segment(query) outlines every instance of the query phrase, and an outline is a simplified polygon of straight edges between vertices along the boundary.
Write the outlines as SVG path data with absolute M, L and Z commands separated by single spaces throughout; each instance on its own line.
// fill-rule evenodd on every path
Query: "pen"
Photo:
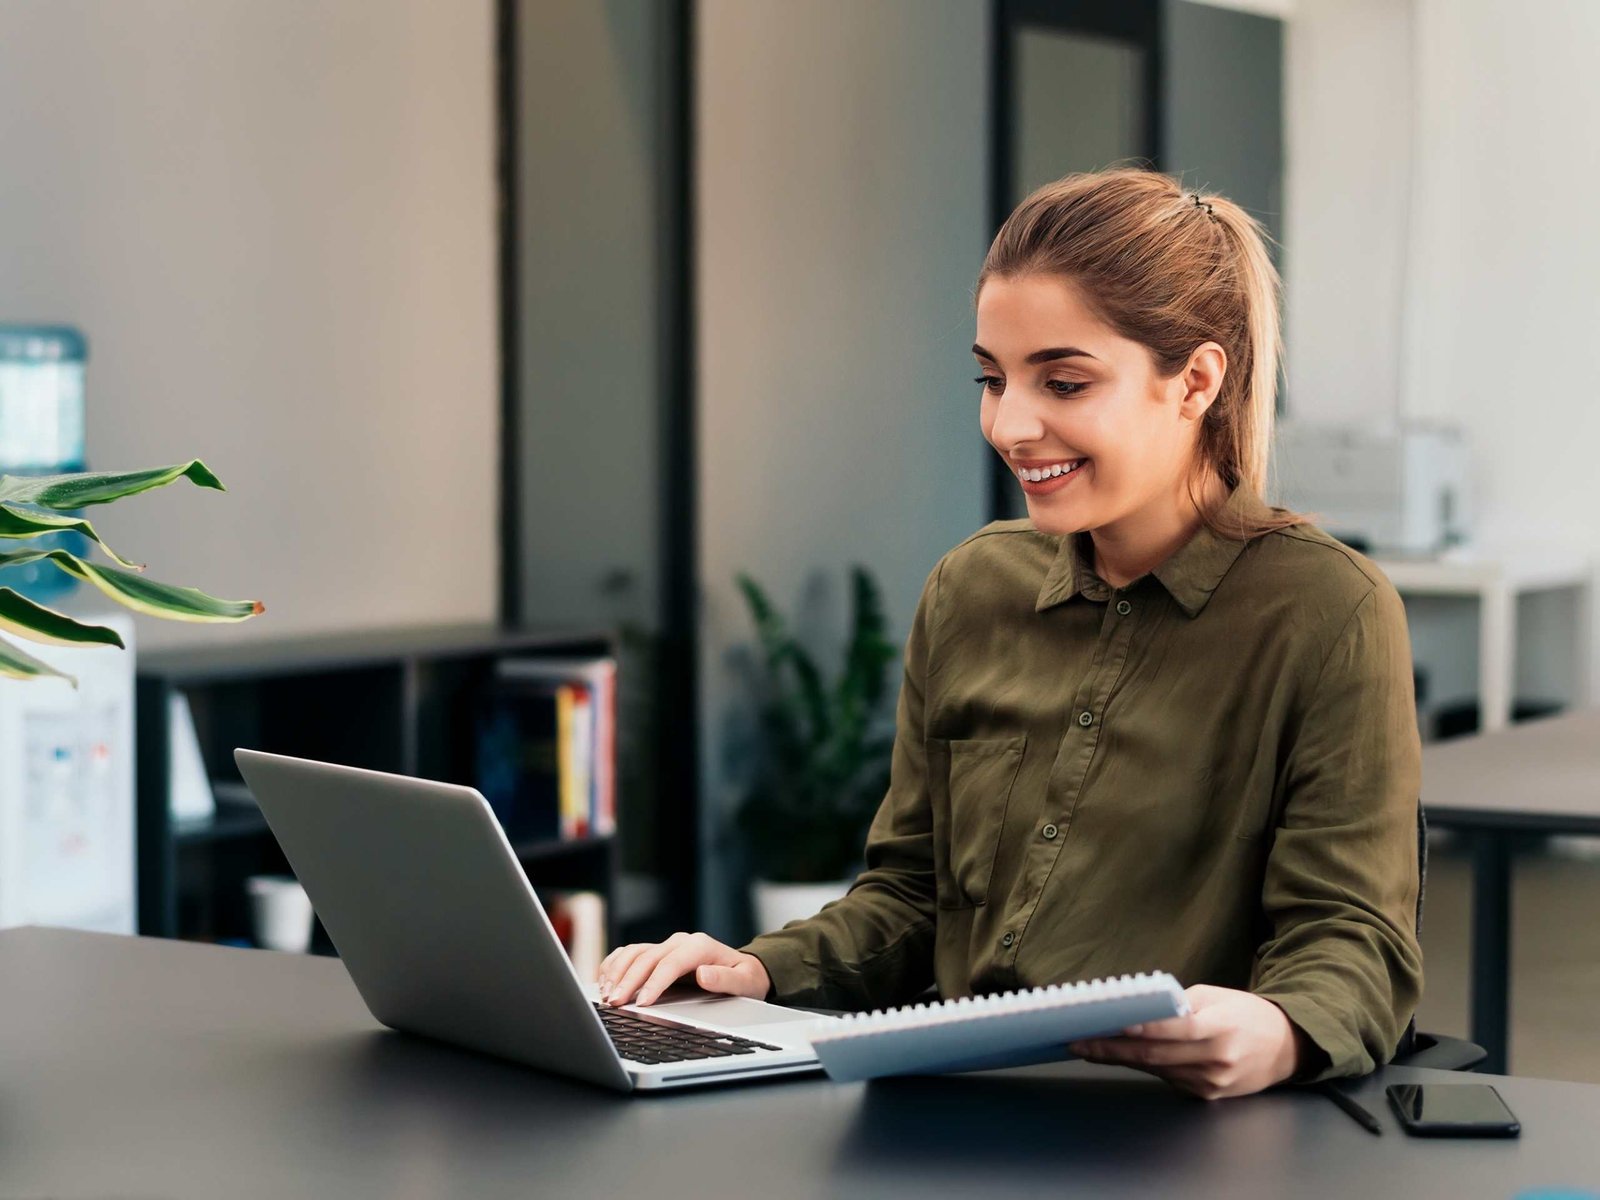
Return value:
M 1382 1135 L 1382 1127 L 1370 1111 L 1358 1103 L 1329 1081 L 1324 1081 L 1318 1088 L 1361 1125 L 1375 1135 Z

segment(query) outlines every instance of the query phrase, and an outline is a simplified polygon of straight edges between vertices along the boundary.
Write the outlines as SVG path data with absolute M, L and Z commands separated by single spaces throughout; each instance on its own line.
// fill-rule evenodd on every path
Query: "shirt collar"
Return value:
M 1197 616 L 1246 545 L 1243 538 L 1224 537 L 1203 523 L 1188 541 L 1150 572 L 1190 618 Z M 1035 610 L 1041 612 L 1081 594 L 1092 600 L 1109 600 L 1112 588 L 1094 572 L 1092 539 L 1087 532 L 1060 535 L 1060 547 L 1038 595 Z M 1258 516 L 1271 511 L 1251 489 L 1242 485 L 1235 487 L 1218 513 L 1219 523 L 1227 527 L 1248 516 Z

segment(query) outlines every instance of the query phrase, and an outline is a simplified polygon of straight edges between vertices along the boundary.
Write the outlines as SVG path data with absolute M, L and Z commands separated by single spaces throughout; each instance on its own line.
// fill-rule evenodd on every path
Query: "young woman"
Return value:
M 1058 179 L 1025 199 L 996 236 L 976 285 L 981 430 L 1025 492 L 1028 518 L 989 524 L 945 555 L 928 578 L 906 644 L 890 787 L 867 836 L 865 869 L 844 897 L 737 950 L 698 932 L 612 950 L 598 972 L 609 1002 L 647 1004 L 688 971 L 703 988 L 813 1007 L 870 1008 L 905 1003 L 935 981 L 944 998 L 1160 968 L 1185 982 L 1192 1014 L 1072 1047 L 1088 1059 L 1138 1066 L 1204 1098 L 1246 1094 L 1277 1083 L 1363 1073 L 1393 1056 L 1422 990 L 1421 953 L 1415 936 L 1420 748 L 1407 624 L 1397 592 L 1373 564 L 1294 513 L 1264 503 L 1280 347 L 1277 278 L 1256 221 L 1226 198 L 1184 193 L 1175 179 L 1152 171 L 1119 169 Z

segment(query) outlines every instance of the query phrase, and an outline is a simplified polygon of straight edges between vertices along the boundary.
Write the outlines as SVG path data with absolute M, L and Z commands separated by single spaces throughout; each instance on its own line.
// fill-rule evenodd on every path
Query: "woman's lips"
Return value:
M 1040 496 L 1053 494 L 1067 487 L 1082 474 L 1084 470 L 1089 464 L 1089 460 L 1084 459 L 1070 472 L 1036 482 L 1019 478 L 1020 485 L 1026 494 L 1032 496 Z

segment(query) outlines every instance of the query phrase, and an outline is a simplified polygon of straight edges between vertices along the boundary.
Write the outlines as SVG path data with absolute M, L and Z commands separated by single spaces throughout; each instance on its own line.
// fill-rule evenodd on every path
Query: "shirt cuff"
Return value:
M 1364 1049 L 1358 1046 L 1352 1047 L 1350 1035 L 1345 1028 L 1311 997 L 1302 993 L 1280 993 L 1258 992 L 1259 996 L 1277 1005 L 1295 1027 L 1306 1035 L 1310 1042 L 1306 1059 L 1292 1076 L 1283 1082 L 1287 1084 L 1315 1083 L 1328 1078 L 1364 1074 L 1369 1070 Z
M 771 989 L 764 999 L 773 1003 L 801 1004 L 816 997 L 819 989 L 817 971 L 802 958 L 800 948 L 790 939 L 766 933 L 740 948 L 740 952 L 750 954 L 762 962 L 771 983 Z

